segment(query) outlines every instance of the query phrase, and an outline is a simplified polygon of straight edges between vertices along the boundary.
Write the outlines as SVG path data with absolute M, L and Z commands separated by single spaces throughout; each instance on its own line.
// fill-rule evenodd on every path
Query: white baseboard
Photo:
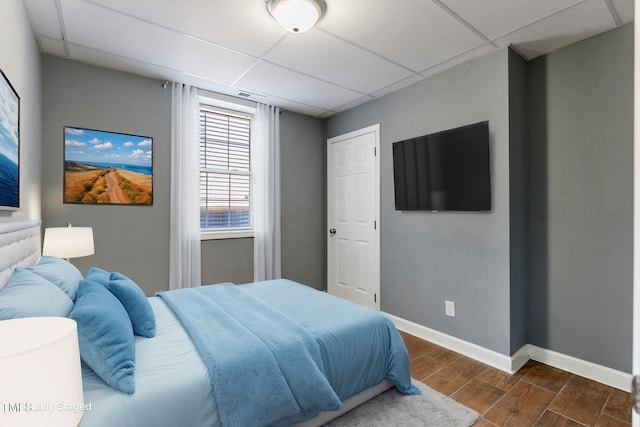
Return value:
M 624 372 L 590 362 L 550 350 L 542 348 L 529 344 L 528 346 L 529 356 L 531 359 L 563 370 L 619 389 L 627 392 L 631 392 L 631 387 L 632 375 Z
M 619 371 L 529 344 L 523 346 L 510 357 L 458 338 L 443 333 L 387 313 L 382 313 L 393 322 L 398 329 L 451 350 L 508 373 L 514 373 L 518 370 L 530 359 L 537 361 L 627 392 L 631 390 L 631 374 Z
M 510 357 L 458 338 L 443 333 L 387 313 L 382 313 L 386 316 L 393 322 L 398 329 L 456 352 L 472 358 L 495 368 L 512 374 L 525 364 L 528 359 L 528 354 L 524 357 L 522 353 L 523 349 L 517 351 L 514 357 Z

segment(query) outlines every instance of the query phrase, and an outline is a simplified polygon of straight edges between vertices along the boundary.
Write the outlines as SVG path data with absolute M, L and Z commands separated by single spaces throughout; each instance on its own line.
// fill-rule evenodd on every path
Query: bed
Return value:
M 193 426 L 274 425 L 319 426 L 393 386 L 407 394 L 419 393 L 411 384 L 406 347 L 392 323 L 380 314 L 290 280 L 281 279 L 240 285 L 227 283 L 204 286 L 193 290 L 168 291 L 146 299 L 155 322 L 153 337 L 134 336 L 135 365 L 135 393 L 118 391 L 106 384 L 100 370 L 83 363 L 84 401 L 91 408 L 84 413 L 81 427 L 128 426 L 132 427 L 189 425 Z M 5 285 L 14 268 L 39 265 L 40 221 L 22 221 L 0 224 L 0 256 L 0 289 Z M 78 292 L 72 317 L 89 291 Z M 276 331 L 273 336 L 261 337 L 263 329 Z M 0 315 L 2 311 L 3 294 L 0 290 Z M 267 353 L 267 361 L 255 359 Z M 247 348 L 235 347 L 245 342 L 249 343 Z M 86 278 L 95 277 L 90 270 Z M 257 345 L 251 343 L 259 336 Z

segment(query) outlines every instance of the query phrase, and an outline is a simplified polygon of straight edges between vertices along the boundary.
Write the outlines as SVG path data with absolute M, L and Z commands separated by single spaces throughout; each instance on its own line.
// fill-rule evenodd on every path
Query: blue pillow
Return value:
M 50 281 L 28 270 L 21 268 L 16 268 L 4 288 L 0 289 L 0 320 L 28 317 L 42 317 L 46 316 L 67 317 L 73 308 L 73 302 L 68 295 Z
M 103 285 L 87 280 L 82 280 L 79 285 L 76 303 L 69 317 L 77 322 L 80 353 L 82 360 L 101 378 L 112 388 L 132 395 L 135 390 L 134 374 L 135 370 L 135 344 L 131 323 L 125 309 L 115 296 L 108 291 Z
M 117 297 L 127 311 L 133 327 L 134 334 L 150 338 L 155 336 L 156 328 L 156 323 L 154 313 L 149 302 L 140 287 L 129 278 L 122 274 L 117 272 L 111 272 L 110 279 L 107 289 Z
M 49 256 L 42 256 L 36 265 L 25 268 L 48 280 L 61 289 L 73 300 L 75 300 L 79 282 L 83 279 L 82 275 L 78 269 L 72 264 L 60 258 Z
M 107 286 L 110 280 L 110 273 L 98 267 L 93 266 L 87 271 L 86 279 L 100 284 L 104 286 Z

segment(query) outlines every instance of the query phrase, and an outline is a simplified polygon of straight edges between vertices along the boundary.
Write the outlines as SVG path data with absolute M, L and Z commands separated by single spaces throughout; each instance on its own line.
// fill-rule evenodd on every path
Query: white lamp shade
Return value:
M 95 253 L 92 227 L 53 227 L 51 228 L 46 228 L 45 232 L 43 248 L 43 255 L 55 256 L 61 258 L 76 258 L 91 255 Z
M 0 426 L 22 426 L 74 427 L 79 425 L 84 409 L 81 367 L 76 322 L 68 318 L 56 317 L 38 317 L 6 320 L 0 322 Z
M 302 33 L 310 29 L 318 20 L 322 13 L 322 7 L 318 0 L 272 0 L 269 4 L 269 11 L 279 24 L 286 30 L 293 33 Z

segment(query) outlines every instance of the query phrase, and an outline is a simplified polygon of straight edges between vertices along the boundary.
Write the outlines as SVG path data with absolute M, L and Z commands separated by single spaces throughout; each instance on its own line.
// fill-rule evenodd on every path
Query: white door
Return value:
M 328 275 L 328 292 L 367 307 L 378 310 L 380 306 L 379 292 L 380 288 L 379 197 L 379 145 L 380 125 L 376 125 L 328 139 L 327 163 Z

